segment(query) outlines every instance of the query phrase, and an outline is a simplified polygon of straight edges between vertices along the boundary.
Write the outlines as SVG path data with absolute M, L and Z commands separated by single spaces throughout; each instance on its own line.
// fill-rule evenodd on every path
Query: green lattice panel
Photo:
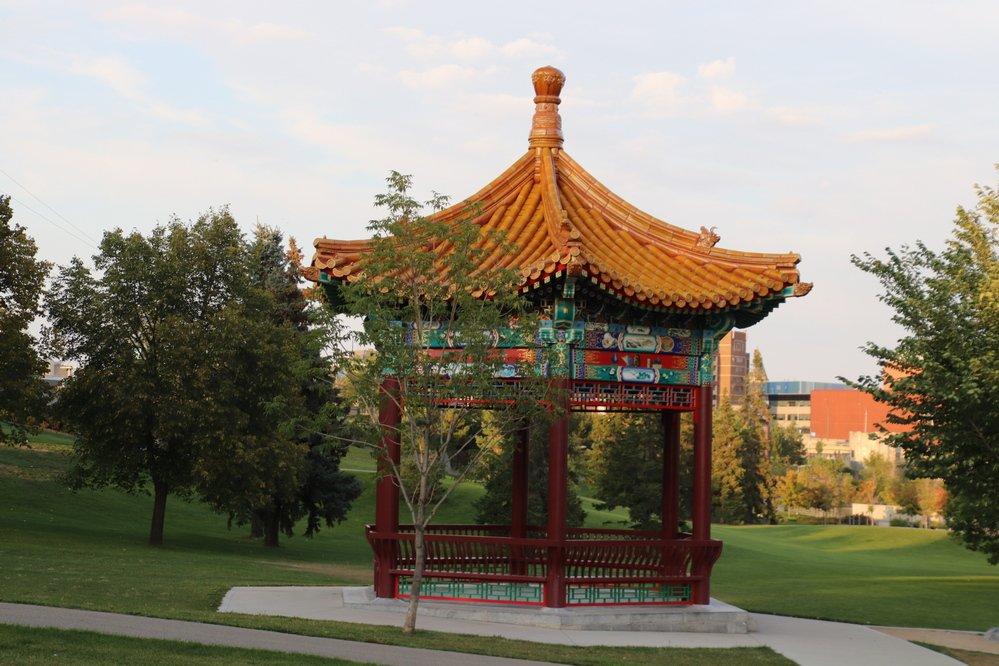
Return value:
M 567 604 L 631 604 L 654 603 L 682 603 L 689 602 L 691 598 L 690 585 L 662 585 L 651 584 L 635 586 L 590 586 L 570 585 L 567 590 Z
M 421 587 L 420 597 L 425 598 L 438 598 L 467 599 L 479 601 L 526 603 L 540 603 L 542 599 L 542 585 L 538 583 L 513 583 L 424 580 Z M 407 577 L 399 577 L 399 595 L 408 596 L 411 586 L 411 579 Z

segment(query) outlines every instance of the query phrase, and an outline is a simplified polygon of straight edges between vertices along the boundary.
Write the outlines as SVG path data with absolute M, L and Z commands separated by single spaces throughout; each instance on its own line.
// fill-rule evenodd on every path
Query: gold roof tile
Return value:
M 749 304 L 762 298 L 781 294 L 789 286 L 794 296 L 807 294 L 812 285 L 800 282 L 797 266 L 801 258 L 795 253 L 772 254 L 725 249 L 716 245 L 720 238 L 713 228 L 694 232 L 653 217 L 620 198 L 579 165 L 563 149 L 558 97 L 566 77 L 555 68 L 546 67 L 534 72 L 535 110 L 528 151 L 495 179 L 464 202 L 433 215 L 437 220 L 459 222 L 465 218 L 468 203 L 475 202 L 482 212 L 472 221 L 481 227 L 482 270 L 494 267 L 519 269 L 525 291 L 538 281 L 547 281 L 572 266 L 572 270 L 637 305 L 685 308 L 708 312 Z M 304 276 L 316 282 L 321 274 L 353 282 L 363 278 L 364 257 L 369 248 L 369 240 L 337 240 L 324 238 L 315 240 L 316 253 Z M 443 255 L 453 248 L 445 241 L 430 250 Z M 496 243 L 492 231 L 504 234 L 504 242 Z

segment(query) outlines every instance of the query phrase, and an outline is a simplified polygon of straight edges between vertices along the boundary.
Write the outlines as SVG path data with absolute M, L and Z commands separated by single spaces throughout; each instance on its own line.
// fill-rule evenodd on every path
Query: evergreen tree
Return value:
M 748 425 L 741 414 L 736 412 L 727 400 L 723 400 L 714 413 L 712 434 L 713 438 L 712 473 L 714 500 L 714 518 L 721 522 L 742 523 L 754 523 L 773 518 L 773 508 L 767 479 L 764 475 L 767 463 L 764 457 L 765 447 L 759 430 Z
M 596 507 L 601 510 L 610 510 L 620 507 L 627 509 L 629 514 L 628 526 L 638 529 L 659 529 L 661 525 L 662 495 L 662 453 L 663 439 L 661 415 L 636 413 L 596 413 L 577 415 L 589 427 L 581 428 L 581 445 L 586 478 L 589 490 L 600 502 Z M 690 497 L 692 478 L 693 432 L 690 414 L 681 414 L 679 486 L 679 516 L 681 521 L 690 514 Z
M 983 551 L 993 564 L 999 563 L 999 413 L 999 191 L 980 186 L 975 209 L 958 208 L 953 233 L 942 251 L 934 251 L 921 242 L 897 250 L 886 249 L 886 259 L 867 254 L 852 257 L 854 265 L 877 278 L 883 290 L 880 298 L 893 311 L 892 320 L 902 328 L 902 336 L 894 346 L 869 343 L 865 350 L 881 367 L 879 376 L 865 376 L 852 383 L 890 407 L 888 423 L 904 427 L 901 432 L 888 433 L 886 442 L 905 450 L 907 470 L 914 477 L 943 478 L 950 496 L 946 511 L 948 525 L 970 549 Z
M 45 363 L 39 353 L 38 344 L 28 330 L 29 325 L 42 313 L 40 303 L 44 282 L 50 268 L 48 263 L 36 259 L 37 247 L 22 225 L 12 223 L 13 215 L 9 196 L 0 196 L 0 443 L 24 444 L 29 431 L 42 415 L 47 401 L 47 389 L 41 377 L 45 370 Z
M 356 478 L 339 470 L 339 462 L 346 450 L 343 419 L 346 413 L 333 385 L 331 363 L 323 351 L 332 334 L 324 326 L 318 309 L 309 305 L 298 287 L 299 264 L 294 250 L 285 254 L 280 231 L 258 225 L 248 251 L 248 281 L 251 288 L 240 308 L 233 308 L 232 334 L 238 337 L 222 348 L 226 355 L 218 360 L 218 366 L 228 368 L 215 389 L 226 398 L 226 406 L 218 415 L 220 431 L 203 453 L 198 465 L 200 495 L 216 509 L 228 513 L 236 523 L 253 522 L 260 528 L 266 546 L 277 547 L 280 533 L 291 536 L 296 522 L 306 517 L 305 536 L 313 536 L 324 522 L 329 526 L 342 521 L 362 487 Z
M 742 410 L 747 427 L 759 431 L 759 438 L 761 442 L 769 442 L 772 418 L 765 386 L 768 380 L 763 361 L 762 355 L 759 349 L 754 349 L 750 370 L 747 376 L 747 387 L 746 398 Z
M 478 442 L 491 449 L 477 477 L 483 482 L 485 493 L 475 501 L 476 522 L 482 524 L 509 524 L 511 519 L 512 481 L 513 454 L 519 434 L 511 430 L 511 425 L 501 412 L 485 411 L 482 415 Z M 528 524 L 542 527 L 547 524 L 548 467 L 547 440 L 547 425 L 540 418 L 531 425 L 528 454 Z M 572 527 L 581 526 L 586 516 L 578 492 L 578 477 L 570 465 L 570 481 L 568 489 L 566 524 Z M 570 458 L 578 457 L 580 446 L 579 428 L 574 427 L 570 434 Z
M 771 427 L 769 453 L 770 457 L 773 462 L 773 475 L 780 477 L 788 467 L 799 465 L 805 462 L 806 453 L 801 432 L 790 426 L 775 425 Z
M 747 378 L 747 396 L 742 410 L 747 430 L 745 446 L 749 448 L 747 454 L 755 463 L 755 474 L 759 481 L 758 492 L 762 499 L 758 516 L 766 522 L 774 522 L 776 518 L 774 505 L 775 501 L 777 478 L 781 470 L 786 468 L 787 462 L 776 455 L 774 448 L 774 438 L 777 433 L 772 424 L 772 415 L 766 390 L 767 377 L 761 352 L 756 348 L 753 353 L 750 371 Z

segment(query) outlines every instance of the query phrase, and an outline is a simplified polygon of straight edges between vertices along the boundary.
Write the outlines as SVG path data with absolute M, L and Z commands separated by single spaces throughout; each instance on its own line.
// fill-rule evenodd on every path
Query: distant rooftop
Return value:
M 827 389 L 840 390 L 849 389 L 849 387 L 841 383 L 829 382 L 796 381 L 771 381 L 764 383 L 764 390 L 767 395 L 809 395 L 813 390 L 820 389 Z

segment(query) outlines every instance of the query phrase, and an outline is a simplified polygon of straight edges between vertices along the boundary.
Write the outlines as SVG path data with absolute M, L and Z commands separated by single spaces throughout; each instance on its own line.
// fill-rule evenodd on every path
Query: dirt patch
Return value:
M 312 562 L 295 562 L 262 560 L 260 563 L 284 569 L 300 571 L 325 575 L 343 582 L 362 584 L 370 584 L 372 573 L 370 568 L 358 565 Z
M 936 651 L 949 656 L 956 660 L 969 666 L 999 666 L 999 655 L 990 654 L 979 652 L 939 646 L 927 643 L 916 642 L 928 649 Z
M 982 635 L 974 632 L 956 631 L 934 629 L 887 627 L 873 627 L 882 632 L 909 641 L 929 644 L 953 649 L 977 652 L 993 655 L 999 664 L 999 643 L 985 639 Z

